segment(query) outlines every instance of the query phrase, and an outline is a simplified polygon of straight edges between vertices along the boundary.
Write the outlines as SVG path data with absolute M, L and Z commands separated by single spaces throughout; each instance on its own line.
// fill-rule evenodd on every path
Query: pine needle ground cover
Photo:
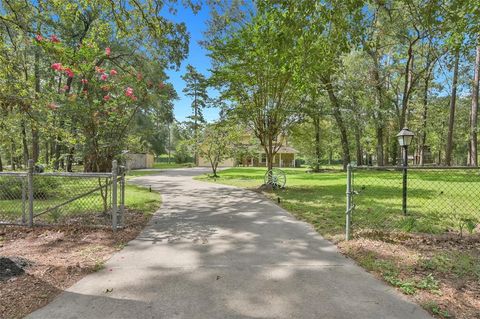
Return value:
M 22 318 L 29 313 L 47 304 L 57 295 L 83 277 L 90 273 L 100 270 L 113 253 L 121 249 L 143 229 L 153 213 L 160 205 L 160 194 L 141 187 L 127 184 L 126 193 L 126 201 L 127 211 L 125 217 L 125 227 L 115 233 L 109 228 L 102 228 L 82 227 L 78 225 L 38 227 L 31 228 L 16 226 L 0 226 L 0 256 L 19 264 L 23 274 L 0 280 L 0 318 L 4 319 Z M 4 265 L 0 262 L 0 268 Z

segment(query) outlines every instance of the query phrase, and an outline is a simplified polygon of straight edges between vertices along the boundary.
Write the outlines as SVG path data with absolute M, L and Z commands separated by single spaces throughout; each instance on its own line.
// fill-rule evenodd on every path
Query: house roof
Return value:
M 280 147 L 280 148 L 277 153 L 295 153 L 293 154 L 300 153 L 297 150 L 291 147 L 287 146 L 284 146 Z

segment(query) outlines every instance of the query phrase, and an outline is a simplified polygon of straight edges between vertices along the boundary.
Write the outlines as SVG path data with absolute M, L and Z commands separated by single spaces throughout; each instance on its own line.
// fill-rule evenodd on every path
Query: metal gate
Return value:
M 29 161 L 28 172 L 0 172 L 0 223 L 24 225 L 74 224 L 88 226 L 111 226 L 114 230 L 123 225 L 123 221 L 125 197 L 125 171 L 122 166 L 118 166 L 115 160 L 112 164 L 112 172 L 104 173 L 71 173 L 55 172 L 41 173 L 35 172 L 33 161 Z

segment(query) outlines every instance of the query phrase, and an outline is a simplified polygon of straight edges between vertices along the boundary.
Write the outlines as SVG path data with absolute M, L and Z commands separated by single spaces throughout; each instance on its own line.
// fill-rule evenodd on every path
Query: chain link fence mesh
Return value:
M 35 174 L 33 178 L 34 200 L 34 219 L 36 224 L 69 224 L 74 223 L 88 225 L 111 225 L 112 221 L 111 215 L 112 203 L 112 180 L 111 176 L 99 177 L 86 174 L 72 176 L 67 174 L 63 175 L 47 174 Z
M 125 176 L 123 167 L 118 167 L 118 175 L 113 173 L 67 173 L 55 172 L 51 173 L 7 172 L 0 172 L 0 224 L 39 225 L 72 224 L 87 226 L 112 226 L 116 228 L 118 220 L 121 224 L 123 219 Z M 114 209 L 119 216 L 116 221 L 113 215 Z M 114 180 L 118 187 L 113 187 Z M 112 193 L 115 188 L 118 194 Z M 31 178 L 31 186 L 28 179 Z
M 26 222 L 26 209 L 27 187 L 27 173 L 0 173 L 0 223 L 22 224 Z
M 460 168 L 442 167 L 409 167 L 407 171 L 407 212 L 405 216 L 402 208 L 403 196 L 403 169 L 398 167 L 389 168 L 373 167 L 352 167 L 353 208 L 351 218 L 351 232 L 353 236 L 360 236 L 367 233 L 392 232 L 441 233 L 448 232 L 471 233 L 475 231 L 480 221 L 480 172 L 479 168 L 464 167 Z

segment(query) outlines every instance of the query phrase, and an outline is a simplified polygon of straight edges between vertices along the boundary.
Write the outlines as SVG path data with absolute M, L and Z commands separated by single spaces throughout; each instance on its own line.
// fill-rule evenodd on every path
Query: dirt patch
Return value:
M 360 265 L 413 299 L 416 302 L 420 304 L 436 318 L 480 319 L 480 234 L 460 237 L 458 234 L 426 235 L 372 233 L 350 241 L 337 243 L 342 252 L 357 261 Z
M 0 262 L 0 271 L 4 264 L 10 267 L 14 267 L 9 261 L 19 268 L 15 270 L 15 275 L 11 274 L 0 281 L 0 318 L 4 319 L 20 318 L 45 305 L 61 292 L 88 274 L 102 269 L 104 264 L 115 251 L 119 250 L 129 241 L 135 238 L 148 221 L 149 216 L 142 213 L 129 211 L 125 216 L 127 227 L 114 233 L 109 228 L 96 228 L 76 226 L 58 226 L 29 228 L 25 227 L 0 226 L 0 258 L 5 261 Z
M 21 258 L 16 257 L 12 258 L 0 257 L 0 281 L 4 281 L 13 277 L 19 276 L 25 273 L 24 268 L 30 264 L 28 260 Z

